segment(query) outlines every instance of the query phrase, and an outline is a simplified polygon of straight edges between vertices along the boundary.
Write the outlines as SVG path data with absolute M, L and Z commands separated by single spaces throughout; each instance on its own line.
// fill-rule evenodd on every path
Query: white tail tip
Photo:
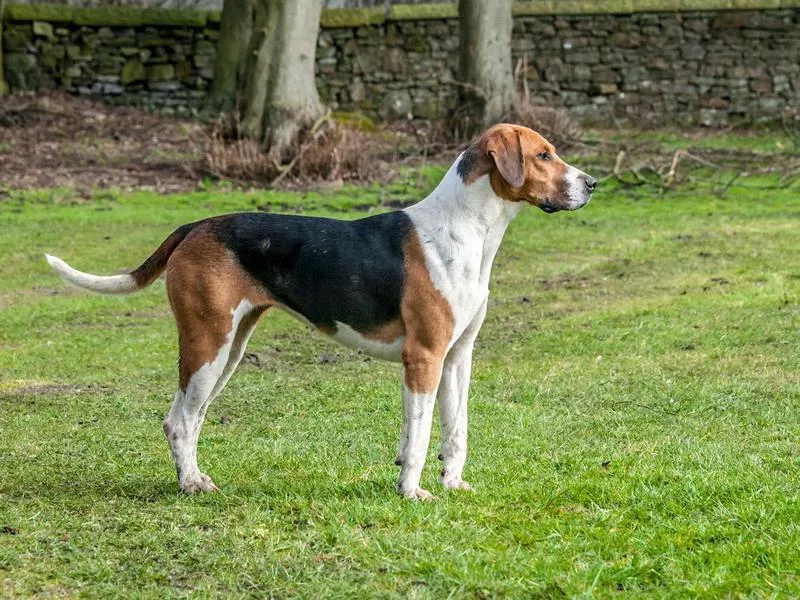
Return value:
M 53 270 L 57 272 L 63 279 L 79 287 L 100 293 L 113 294 L 122 294 L 136 291 L 138 287 L 134 278 L 129 274 L 109 276 L 99 276 L 86 273 L 77 270 L 70 266 L 58 257 L 45 254 L 45 258 Z

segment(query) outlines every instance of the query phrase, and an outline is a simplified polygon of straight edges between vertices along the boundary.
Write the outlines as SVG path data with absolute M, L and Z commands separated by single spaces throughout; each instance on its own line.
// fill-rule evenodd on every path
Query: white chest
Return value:
M 451 169 L 436 190 L 422 202 L 405 210 L 413 222 L 425 253 L 426 264 L 433 284 L 452 308 L 454 320 L 454 341 L 460 336 L 478 312 L 488 296 L 491 267 L 507 227 L 521 207 L 521 203 L 510 203 L 502 200 L 493 194 L 487 177 L 465 189 Z

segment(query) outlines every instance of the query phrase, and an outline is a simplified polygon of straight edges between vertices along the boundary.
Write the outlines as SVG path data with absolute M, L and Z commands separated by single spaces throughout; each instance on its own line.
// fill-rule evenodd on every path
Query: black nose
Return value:
M 587 176 L 585 180 L 585 184 L 589 192 L 593 192 L 595 189 L 597 185 L 597 180 L 591 176 Z

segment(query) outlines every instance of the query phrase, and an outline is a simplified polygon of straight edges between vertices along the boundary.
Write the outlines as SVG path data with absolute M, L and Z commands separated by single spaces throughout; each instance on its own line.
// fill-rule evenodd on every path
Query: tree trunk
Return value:
M 246 69 L 246 81 L 242 114 L 242 133 L 245 137 L 262 141 L 264 132 L 264 121 L 263 117 L 267 95 L 270 83 L 272 61 L 276 45 L 279 8 L 280 0 L 258 0 L 255 10 L 255 22 Z
M 315 77 L 316 51 L 323 0 L 283 0 L 278 18 L 276 45 L 277 52 L 272 62 L 271 79 L 265 107 L 265 141 L 278 155 L 282 155 L 295 141 L 300 130 L 309 126 L 323 115 L 323 107 L 317 91 Z
M 214 66 L 214 75 L 206 103 L 207 108 L 211 113 L 232 112 L 237 107 L 237 95 L 243 90 L 253 25 L 253 0 L 225 0 L 222 13 L 219 38 Z
M 459 0 L 460 51 L 460 79 L 463 84 L 462 99 L 476 125 L 484 127 L 511 111 L 514 103 L 514 85 L 511 60 L 511 40 L 513 24 L 512 9 L 512 0 Z
M 246 135 L 263 140 L 267 148 L 281 156 L 293 145 L 300 131 L 322 116 L 323 108 L 317 92 L 315 78 L 315 56 L 323 0 L 258 0 L 256 12 L 259 25 L 256 29 L 258 40 L 254 39 L 256 51 L 252 66 L 248 71 L 248 86 L 243 124 L 243 130 Z
M 2 42 L 3 38 L 3 20 L 5 5 L 5 0 L 0 0 L 0 98 L 8 93 L 8 87 L 4 79 L 3 58 Z

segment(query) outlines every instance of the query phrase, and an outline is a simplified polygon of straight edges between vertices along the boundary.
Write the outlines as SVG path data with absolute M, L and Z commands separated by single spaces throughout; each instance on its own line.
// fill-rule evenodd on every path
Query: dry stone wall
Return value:
M 524 75 L 533 98 L 544 105 L 567 108 L 576 115 L 591 120 L 621 119 L 667 123 L 700 122 L 714 125 L 735 120 L 776 120 L 798 112 L 800 105 L 800 0 L 558 0 L 536 0 L 516 4 L 512 54 L 525 65 Z M 12 90 L 58 88 L 77 94 L 103 97 L 112 102 L 190 114 L 199 108 L 212 79 L 215 47 L 219 32 L 219 13 L 144 9 L 79 9 L 61 5 L 11 5 L 7 11 L 2 43 L 6 78 Z M 360 112 L 382 120 L 403 118 L 438 119 L 450 113 L 457 105 L 458 22 L 455 5 L 441 4 L 373 9 L 325 10 L 317 53 L 317 81 L 321 96 L 335 109 Z

